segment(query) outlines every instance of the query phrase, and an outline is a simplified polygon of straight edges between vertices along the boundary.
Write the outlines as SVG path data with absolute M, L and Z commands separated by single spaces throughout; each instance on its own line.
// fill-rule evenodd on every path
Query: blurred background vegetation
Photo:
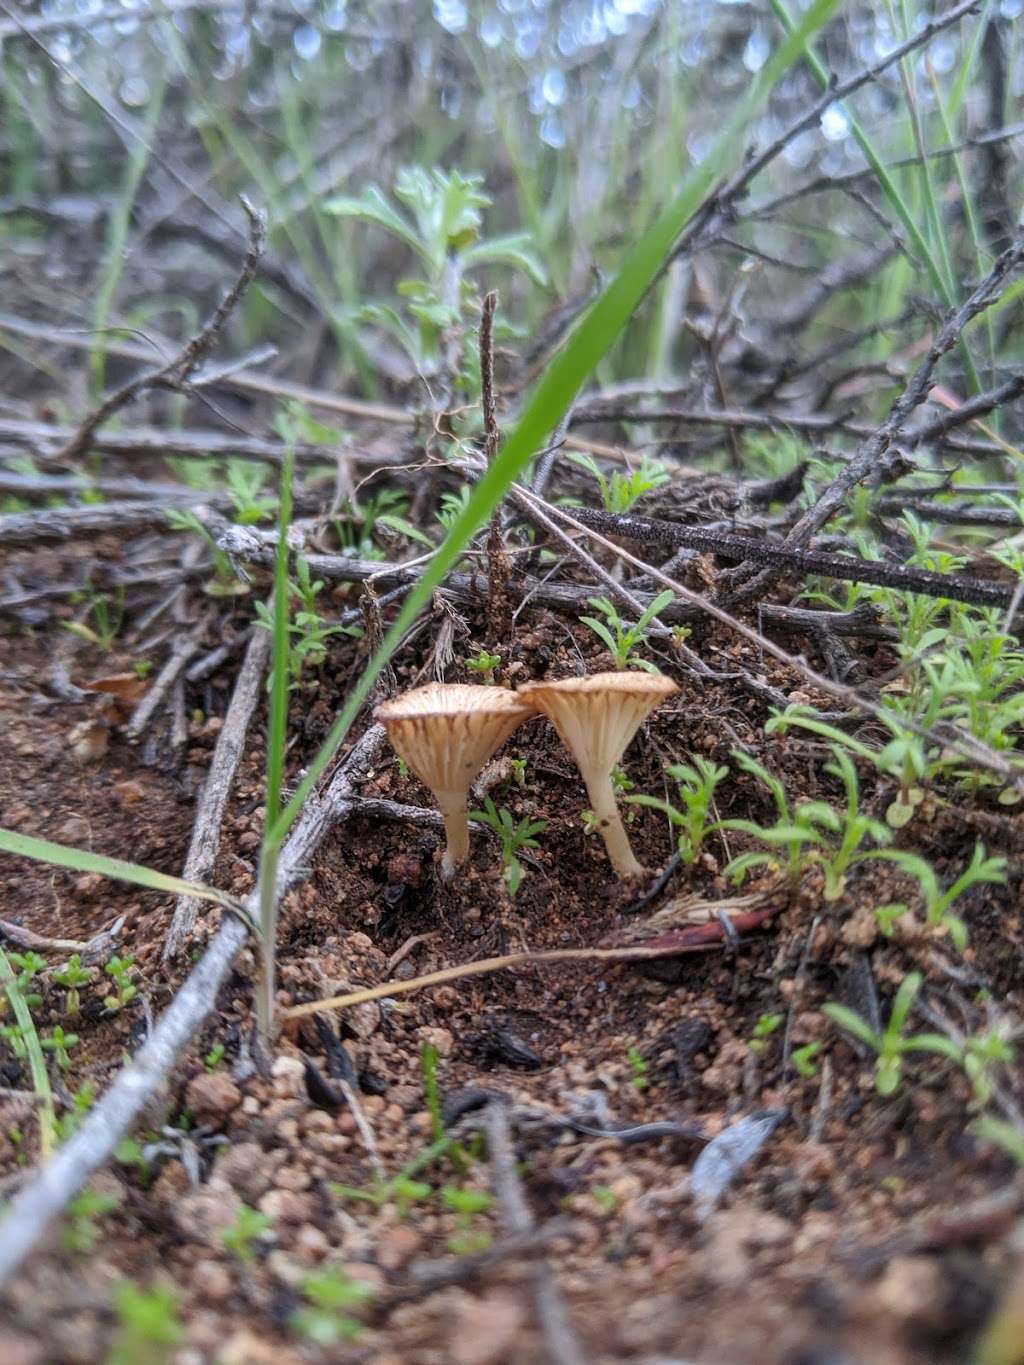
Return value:
M 562 306 L 579 309 L 711 142 L 783 34 L 783 4 L 632 0 L 293 0 L 287 3 L 168 0 L 159 4 L 74 0 L 19 5 L 0 3 L 0 255 L 5 309 L 0 384 L 8 395 L 30 395 L 48 363 L 18 322 L 132 330 L 178 342 L 194 332 L 234 272 L 246 239 L 242 192 L 268 212 L 271 251 L 233 326 L 235 346 L 276 348 L 264 370 L 369 398 L 408 393 L 427 360 L 408 339 L 409 307 L 446 307 L 444 279 L 426 277 L 430 298 L 406 284 L 416 249 L 350 202 L 375 185 L 396 210 L 416 211 L 392 191 L 403 168 L 445 168 L 480 177 L 481 238 L 513 246 L 465 270 L 481 289 L 499 286 L 507 338 L 526 356 Z M 671 267 L 601 369 L 601 381 L 696 374 L 714 392 L 708 337 L 724 309 L 739 321 L 730 340 L 732 370 L 750 381 L 787 360 L 791 338 L 807 324 L 819 343 L 841 342 L 862 390 L 892 395 L 892 326 L 909 345 L 987 269 L 1020 215 L 1022 136 L 1008 134 L 1024 85 L 1018 0 L 982 0 L 972 12 L 799 134 L 756 182 L 733 227 Z M 819 47 L 825 68 L 848 76 L 953 6 L 889 0 L 881 4 L 846 3 Z M 975 332 L 967 374 L 964 351 L 945 376 L 955 390 L 977 388 L 1020 354 L 1018 286 Z M 747 141 L 761 148 L 821 92 L 806 62 L 785 79 Z M 108 333 L 95 333 L 82 379 L 94 393 L 106 382 Z M 864 142 L 891 170 L 895 201 L 868 168 Z

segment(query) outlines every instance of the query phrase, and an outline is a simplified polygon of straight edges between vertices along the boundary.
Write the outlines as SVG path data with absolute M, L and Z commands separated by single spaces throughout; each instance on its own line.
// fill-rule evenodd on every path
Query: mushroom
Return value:
M 586 784 L 590 802 L 614 868 L 620 877 L 638 876 L 644 870 L 633 853 L 619 814 L 612 784 L 612 770 L 647 715 L 666 698 L 678 692 L 678 686 L 663 674 L 634 671 L 617 671 L 551 682 L 523 684 L 518 694 L 549 718 L 573 756 Z
M 493 754 L 525 720 L 536 714 L 535 707 L 512 691 L 497 686 L 432 683 L 395 697 L 378 706 L 374 717 L 384 725 L 393 748 L 422 782 L 433 792 L 444 819 L 447 844 L 442 860 L 442 875 L 448 880 L 457 866 L 469 855 L 467 799 L 472 782 Z

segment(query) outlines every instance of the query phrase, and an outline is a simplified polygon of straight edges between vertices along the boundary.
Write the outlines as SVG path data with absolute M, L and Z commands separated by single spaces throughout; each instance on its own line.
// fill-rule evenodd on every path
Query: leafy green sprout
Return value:
M 793 1050 L 791 1060 L 798 1074 L 805 1079 L 813 1078 L 817 1073 L 818 1069 L 817 1058 L 822 1049 L 823 1045 L 821 1041 L 813 1041 Z
M 84 595 L 89 605 L 90 622 L 67 621 L 61 622 L 65 629 L 99 649 L 105 653 L 111 651 L 124 622 L 126 590 L 119 586 L 112 595 L 89 588 L 85 588 Z
M 71 1065 L 70 1050 L 79 1044 L 80 1039 L 78 1034 L 65 1032 L 62 1025 L 56 1024 L 48 1035 L 44 1035 L 40 1040 L 42 1048 L 46 1051 L 52 1052 L 59 1067 L 63 1070 L 69 1069 Z
M 754 1026 L 752 1040 L 749 1045 L 752 1052 L 758 1055 L 762 1055 L 768 1051 L 768 1041 L 781 1027 L 784 1021 L 784 1016 L 776 1013 L 764 1013 L 759 1018 Z
M 763 843 L 787 850 L 787 873 L 791 883 L 796 886 L 804 869 L 816 863 L 821 865 L 825 878 L 825 900 L 838 900 L 845 888 L 846 875 L 852 865 L 872 854 L 862 846 L 869 840 L 877 844 L 887 843 L 893 837 L 888 827 L 859 810 L 859 786 L 855 768 L 847 752 L 832 745 L 833 761 L 825 765 L 825 770 L 841 780 L 846 798 L 844 809 L 837 811 L 825 801 L 806 801 L 791 807 L 782 783 L 755 760 L 739 751 L 733 751 L 733 756 L 740 767 L 758 778 L 770 791 L 779 814 L 775 826 L 763 827 L 748 819 L 721 820 L 719 827 L 743 832 Z M 739 855 L 727 865 L 726 874 L 739 882 L 753 867 L 778 864 L 774 855 L 753 852 Z
M 539 845 L 535 837 L 547 827 L 547 821 L 524 818 L 517 822 L 507 807 L 497 808 L 492 798 L 487 795 L 484 799 L 484 809 L 470 812 L 469 817 L 491 828 L 500 840 L 503 865 L 503 876 L 509 895 L 514 897 L 521 885 L 525 870 L 517 854 L 521 849 L 537 849 Z
M 616 669 L 640 668 L 650 672 L 659 672 L 654 664 L 636 654 L 636 649 L 646 644 L 651 623 L 674 599 L 674 593 L 666 589 L 655 597 L 644 610 L 636 623 L 631 625 L 623 621 L 616 607 L 607 597 L 588 598 L 588 604 L 605 617 L 604 622 L 588 615 L 579 619 L 596 634 L 612 655 Z
M 923 984 L 923 976 L 914 971 L 904 978 L 896 992 L 885 1029 L 879 1033 L 857 1012 L 841 1004 L 830 1002 L 823 1006 L 823 1012 L 838 1026 L 876 1053 L 875 1086 L 880 1095 L 889 1096 L 895 1093 L 900 1084 L 905 1055 L 918 1052 L 940 1055 L 959 1064 L 961 1055 L 955 1043 L 949 1038 L 939 1034 L 925 1033 L 907 1037 L 904 1033 L 911 1010 Z
M 340 1266 L 327 1266 L 311 1272 L 304 1276 L 299 1285 L 300 1292 L 309 1303 L 295 1311 L 291 1319 L 291 1326 L 296 1333 L 317 1346 L 327 1348 L 357 1338 L 362 1330 L 362 1323 L 352 1314 L 374 1296 L 374 1292 L 370 1286 L 348 1276 Z
M 627 514 L 644 495 L 670 482 L 670 477 L 664 465 L 644 455 L 638 468 L 623 472 L 617 469 L 607 477 L 591 454 L 572 452 L 566 458 L 594 476 L 598 484 L 604 510 L 610 514 L 621 515 Z
M 93 978 L 92 970 L 83 966 L 80 953 L 74 953 L 65 965 L 54 973 L 53 980 L 59 986 L 66 990 L 64 1005 L 66 1014 L 73 1016 L 79 1013 L 81 1005 L 80 988 L 88 984 Z
M 1024 1132 L 1015 1124 L 991 1114 L 982 1114 L 972 1126 L 973 1130 L 979 1137 L 996 1145 L 1020 1165 L 1024 1167 Z
M 101 1235 L 98 1220 L 115 1209 L 120 1201 L 114 1193 L 93 1190 L 87 1187 L 71 1200 L 67 1207 L 67 1219 L 61 1233 L 61 1244 L 66 1252 L 82 1255 L 91 1252 L 95 1247 Z
M 482 648 L 476 654 L 466 660 L 466 666 L 469 671 L 479 675 L 485 683 L 490 684 L 494 683 L 496 670 L 501 666 L 501 656 L 490 652 Z
M 105 1365 L 169 1365 L 175 1350 L 184 1341 L 184 1329 L 179 1319 L 177 1297 L 172 1289 L 160 1285 L 146 1289 L 127 1279 L 114 1290 L 114 1303 L 119 1323 L 114 1348 Z
M 165 516 L 173 529 L 198 536 L 204 541 L 211 554 L 214 576 L 204 589 L 212 596 L 232 596 L 247 593 L 249 588 L 238 579 L 230 557 L 217 543 L 212 533 L 191 508 L 172 508 L 165 509 Z
M 996 1076 L 1000 1068 L 1013 1063 L 1016 1054 L 1005 1029 L 997 1026 L 975 1034 L 965 1039 L 961 1052 L 961 1064 L 974 1093 L 976 1102 L 982 1107 L 988 1104 L 994 1091 Z
M 288 623 L 288 664 L 291 688 L 298 687 L 307 664 L 315 669 L 320 668 L 327 658 L 327 641 L 337 635 L 360 637 L 364 634 L 361 627 L 354 625 L 328 625 L 318 610 L 317 599 L 324 586 L 323 580 L 312 580 L 309 563 L 303 555 L 296 558 L 296 574 L 294 579 L 289 581 L 289 595 L 298 599 L 300 606 Z M 257 602 L 256 607 L 256 625 L 273 633 L 274 619 L 272 610 L 265 602 Z
M 106 964 L 104 970 L 110 977 L 114 987 L 113 992 L 104 998 L 106 1008 L 116 1012 L 128 1005 L 138 995 L 138 989 L 131 979 L 134 958 L 130 956 L 123 957 L 115 954 Z
M 203 1063 L 206 1070 L 212 1073 L 219 1067 L 224 1058 L 226 1053 L 226 1049 L 225 1045 L 222 1041 L 218 1041 L 211 1048 L 204 1058 Z
M 222 1231 L 222 1242 L 233 1257 L 246 1266 L 254 1263 L 256 1256 L 256 1243 L 272 1225 L 271 1217 L 262 1212 L 243 1203 L 233 1223 Z
M 595 1185 L 590 1192 L 602 1214 L 606 1216 L 611 1215 L 616 1209 L 618 1202 L 618 1196 L 608 1185 Z
M 713 827 L 710 821 L 716 787 L 729 775 L 729 767 L 717 765 L 699 756 L 694 756 L 692 764 L 674 764 L 665 769 L 678 785 L 678 806 L 666 800 L 646 795 L 627 796 L 626 800 L 634 807 L 641 806 L 657 810 L 666 816 L 677 831 L 677 847 L 680 858 L 686 864 L 695 863 L 705 839 Z
M 893 862 L 904 872 L 917 880 L 925 902 L 926 920 L 931 925 L 941 925 L 946 928 L 958 950 L 962 952 L 967 944 L 967 930 L 963 920 L 951 911 L 952 904 L 973 887 L 981 884 L 1004 885 L 1006 880 L 1007 859 L 1003 857 L 987 857 L 983 843 L 975 846 L 970 864 L 944 892 L 941 888 L 937 873 L 930 863 L 919 855 L 906 850 L 882 849 L 875 851 L 869 856 Z
M 276 497 L 261 496 L 267 477 L 266 469 L 257 462 L 239 459 L 228 459 L 226 473 L 227 489 L 232 502 L 235 522 L 244 525 L 253 525 L 273 514 L 277 504 Z
M 424 275 L 398 281 L 396 288 L 400 306 L 379 303 L 362 306 L 358 318 L 383 327 L 407 353 L 418 373 L 428 377 L 442 367 L 445 336 L 462 326 L 471 289 L 465 276 L 477 266 L 503 264 L 525 272 L 539 285 L 547 282 L 543 266 L 532 250 L 530 235 L 524 232 L 489 239 L 483 238 L 483 210 L 489 207 L 492 199 L 483 191 L 483 177 L 414 166 L 398 173 L 393 192 L 402 207 L 397 207 L 379 187 L 369 186 L 358 198 L 339 196 L 325 202 L 327 212 L 376 224 L 404 243 L 417 258 Z M 479 376 L 471 361 L 451 377 L 471 396 L 479 390 Z
M 448 1249 L 459 1255 L 473 1254 L 485 1249 L 491 1243 L 490 1233 L 474 1229 L 473 1224 L 483 1214 L 492 1208 L 495 1199 L 488 1192 L 452 1185 L 444 1185 L 440 1191 L 442 1203 L 453 1213 L 458 1232 L 448 1240 Z
M 647 1077 L 649 1068 L 648 1063 L 635 1044 L 630 1044 L 627 1050 L 627 1059 L 632 1075 L 632 1083 L 639 1092 L 647 1089 L 648 1083 Z

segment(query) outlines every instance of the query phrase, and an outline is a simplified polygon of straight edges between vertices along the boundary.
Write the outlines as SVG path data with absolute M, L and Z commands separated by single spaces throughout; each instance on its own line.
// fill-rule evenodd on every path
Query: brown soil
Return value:
M 903 1364 L 963 1360 L 996 1299 L 1010 1263 L 1012 1217 L 972 1210 L 1013 1181 L 1010 1159 L 969 1133 L 971 1095 L 964 1079 L 939 1058 L 913 1057 L 895 1098 L 875 1094 L 872 1067 L 821 1015 L 826 998 L 858 1004 L 857 983 L 876 982 L 884 1019 L 893 985 L 914 964 L 940 992 L 953 985 L 936 964 L 944 941 L 924 933 L 894 945 L 878 937 L 873 907 L 912 896 L 911 885 L 887 864 L 854 870 L 841 900 L 828 904 L 813 869 L 794 896 L 777 889 L 775 919 L 740 945 L 639 966 L 584 964 L 503 972 L 359 1007 L 337 1017 L 386 1174 L 395 1175 L 432 1140 L 420 1062 L 425 1043 L 437 1048 L 442 1096 L 481 1086 L 562 1115 L 592 1106 L 605 1125 L 672 1119 L 701 1124 L 708 1137 L 753 1110 L 786 1108 L 787 1117 L 705 1223 L 697 1221 L 686 1183 L 699 1145 L 673 1138 L 633 1144 L 554 1128 L 517 1130 L 523 1182 L 537 1220 L 569 1216 L 549 1254 L 588 1360 Z M 340 1196 L 332 1184 L 369 1189 L 374 1171 L 350 1110 L 307 1081 L 300 1053 L 329 1075 L 323 1040 L 309 1021 L 288 1023 L 268 1080 L 245 1065 L 254 959 L 244 951 L 210 1019 L 136 1137 L 143 1143 L 177 1128 L 145 1170 L 119 1163 L 93 1183 L 118 1198 L 90 1253 L 66 1251 L 55 1233 L 8 1296 L 0 1361 L 103 1361 L 115 1333 L 110 1287 L 122 1278 L 174 1286 L 187 1332 L 178 1362 L 295 1362 L 310 1359 L 479 1365 L 543 1360 L 521 1257 L 478 1278 L 399 1303 L 415 1259 L 454 1258 L 448 1243 L 463 1232 L 436 1191 L 450 1185 L 490 1188 L 486 1157 L 461 1174 L 446 1160 L 418 1175 L 436 1190 L 411 1210 Z M 494 788 L 497 803 L 548 823 L 514 902 L 502 894 L 496 843 L 478 833 L 469 870 L 450 888 L 437 881 L 435 831 L 357 815 L 338 828 L 285 908 L 280 929 L 281 1005 L 519 949 L 592 945 L 635 921 L 595 839 L 582 831 L 580 780 L 549 726 L 521 729 L 508 751 L 527 760 L 528 784 Z M 194 719 L 185 760 L 172 771 L 159 748 L 150 766 L 111 721 L 109 748 L 91 763 L 71 756 L 68 736 L 99 704 L 54 704 L 40 691 L 54 640 L 7 638 L 0 696 L 0 824 L 180 873 L 202 778 L 232 682 L 231 668 L 188 692 Z M 139 998 L 115 1014 L 102 1007 L 103 982 L 85 988 L 67 1087 L 102 1090 L 186 973 L 160 964 L 169 898 L 7 857 L 0 861 L 1 917 L 45 935 L 84 939 L 124 914 L 123 950 L 136 958 Z M 767 703 L 735 681 L 700 686 L 667 661 L 683 690 L 646 728 L 625 763 L 638 791 L 662 792 L 664 763 L 696 753 L 722 762 L 741 744 L 784 778 L 790 795 L 839 799 L 818 745 L 764 740 Z M 1008 888 L 984 888 L 961 907 L 972 934 L 963 993 L 987 986 L 1003 1011 L 1020 1010 L 1022 931 L 1017 895 L 1024 821 L 991 802 L 929 799 L 901 841 L 932 859 L 940 875 L 964 865 L 977 839 L 1012 859 Z M 289 1329 L 304 1273 L 331 1262 L 377 1291 L 357 1340 L 318 1352 Z M 217 884 L 242 892 L 252 888 L 262 820 L 263 722 L 252 733 L 224 829 Z M 510 674 L 516 680 L 606 665 L 584 632 L 536 611 L 521 618 Z M 363 646 L 347 639 L 336 647 L 315 691 L 294 695 L 298 737 L 288 757 L 294 775 L 329 726 Z M 0 1100 L 0 1159 L 9 1192 L 32 1159 L 35 1137 L 22 1105 Z M 705 855 L 642 912 L 647 916 L 681 893 L 727 896 L 722 838 L 712 835 Z M 794 682 L 714 632 L 688 641 L 715 667 L 742 667 L 783 692 Z M 244 1201 L 273 1219 L 247 1262 L 228 1255 L 221 1234 Z M 430 805 L 388 751 L 361 794 Z M 720 788 L 720 816 L 770 817 L 765 792 L 740 774 Z M 639 856 L 656 869 L 672 850 L 662 817 L 642 810 L 630 833 Z M 781 1067 L 785 1034 L 794 1047 L 821 1040 L 817 1074 L 795 1078 Z M 71 668 L 76 683 L 132 663 L 82 650 Z M 48 984 L 36 1020 L 44 1033 L 63 1020 L 63 992 Z M 0 1085 L 27 1087 L 26 1067 L 0 1042 Z M 891 796 L 863 773 L 865 805 L 878 818 Z M 478 1216 L 470 1231 L 501 1236 L 497 1210 Z M 764 1015 L 781 1015 L 782 1027 L 752 1047 Z M 195 955 L 217 922 L 201 918 Z M 406 660 L 405 686 L 428 659 Z M 449 679 L 467 678 L 458 657 Z

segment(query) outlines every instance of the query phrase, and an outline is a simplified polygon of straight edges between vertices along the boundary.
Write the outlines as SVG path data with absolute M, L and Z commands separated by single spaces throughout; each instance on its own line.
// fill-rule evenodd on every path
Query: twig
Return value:
M 136 706 L 125 728 L 125 735 L 130 741 L 138 740 L 188 662 L 199 650 L 201 637 L 206 628 L 205 618 L 189 634 L 176 639 L 170 656 L 151 686 Z
M 51 1224 L 97 1168 L 105 1163 L 155 1091 L 165 1082 L 179 1054 L 212 1010 L 220 987 L 249 931 L 240 917 L 226 917 L 213 941 L 145 1042 L 72 1137 L 12 1202 L 0 1229 L 0 1289 L 8 1282 Z M 374 762 L 384 740 L 383 728 L 374 724 L 350 752 L 322 796 L 311 798 L 280 855 L 277 884 L 279 897 L 308 873 L 313 854 L 331 828 L 348 814 L 354 789 Z M 259 888 L 246 901 L 250 917 L 258 913 Z
M 631 515 L 620 516 L 588 508 L 574 508 L 572 515 L 576 521 L 607 536 L 620 536 L 643 542 L 688 547 L 752 563 L 793 568 L 805 573 L 816 573 L 844 581 L 871 583 L 896 589 L 984 606 L 1005 606 L 1012 597 L 1012 587 L 998 582 L 865 560 L 853 555 L 839 555 L 803 548 L 798 544 L 740 536 Z
M 251 636 L 217 743 L 197 811 L 191 840 L 182 875 L 186 881 L 207 882 L 213 874 L 219 847 L 221 824 L 252 716 L 261 696 L 261 685 L 270 649 L 270 632 L 257 628 Z M 164 962 L 172 959 L 182 952 L 191 936 L 200 904 L 193 897 L 183 896 L 178 899 L 163 950 Z
M 488 1105 L 485 1117 L 489 1154 L 495 1192 L 501 1208 L 506 1232 L 511 1235 L 526 1236 L 534 1231 L 533 1217 L 526 1202 L 517 1168 L 517 1160 L 512 1141 L 506 1105 L 499 1101 Z M 541 1257 L 529 1274 L 538 1322 L 544 1338 L 548 1358 L 553 1365 L 586 1365 L 586 1359 L 573 1330 L 556 1280 L 549 1264 Z
M 538 1228 L 500 1238 L 480 1252 L 442 1260 L 413 1262 L 408 1269 L 408 1283 L 400 1285 L 385 1301 L 377 1305 L 377 1312 L 385 1316 L 399 1305 L 424 1298 L 442 1288 L 455 1284 L 462 1284 L 480 1279 L 514 1259 L 541 1256 L 553 1240 L 573 1235 L 575 1223 L 563 1214 L 551 1219 Z
M 93 435 L 108 419 L 131 402 L 142 392 L 155 388 L 186 392 L 193 373 L 216 342 L 225 323 L 255 275 L 266 241 L 266 224 L 264 218 L 243 196 L 241 202 L 249 225 L 249 242 L 242 265 L 235 281 L 204 326 L 167 364 L 156 370 L 141 374 L 107 396 L 83 422 L 75 435 L 58 454 L 58 458 L 67 461 L 75 461 L 88 450 Z

